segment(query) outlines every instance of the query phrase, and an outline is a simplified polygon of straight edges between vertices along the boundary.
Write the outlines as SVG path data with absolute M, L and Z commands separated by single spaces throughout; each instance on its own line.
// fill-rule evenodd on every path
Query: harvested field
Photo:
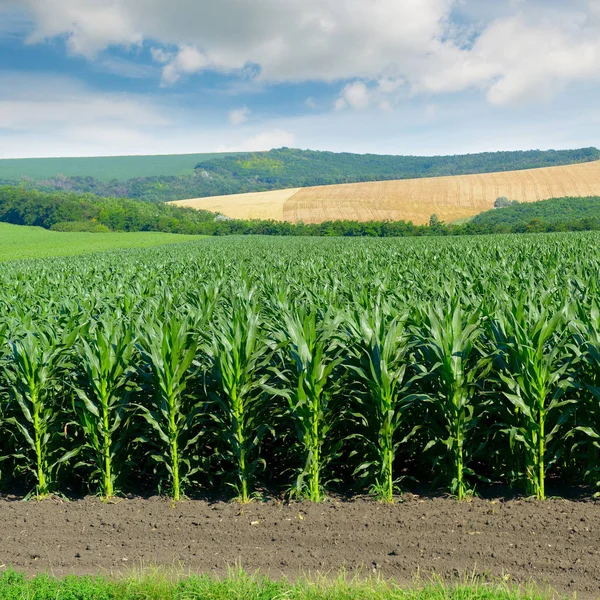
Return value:
M 406 495 L 401 503 L 391 505 L 365 500 L 284 504 L 273 502 L 243 505 L 222 502 L 182 501 L 174 505 L 168 499 L 130 499 L 108 504 L 94 498 L 70 502 L 54 500 L 27 502 L 0 500 L 0 564 L 2 569 L 12 566 L 31 574 L 46 571 L 59 575 L 125 571 L 141 564 L 175 566 L 194 571 L 226 574 L 227 566 L 237 563 L 252 573 L 256 570 L 274 577 L 321 572 L 337 573 L 341 568 L 366 574 L 376 572 L 408 585 L 417 571 L 426 576 L 433 571 L 449 579 L 459 574 L 485 574 L 493 578 L 507 577 L 512 582 L 537 581 L 567 595 L 576 592 L 579 599 L 596 598 L 600 590 L 600 532 L 597 503 L 560 500 L 542 502 L 518 500 L 505 501 L 474 499 L 470 502 Z
M 311 223 L 345 219 L 362 221 L 377 220 L 409 220 L 416 224 L 426 223 L 433 212 L 445 223 L 472 216 L 492 208 L 496 197 L 503 196 L 522 202 L 532 202 L 555 197 L 600 195 L 600 161 L 572 165 L 496 173 L 322 186 L 186 200 L 173 202 L 178 205 L 220 212 L 234 218 L 251 219 L 256 218 Z
M 286 220 L 283 210 L 286 203 L 293 195 L 299 192 L 301 188 L 288 189 L 265 192 L 249 193 L 176 201 L 171 203 L 180 206 L 219 212 L 229 217 L 243 219 L 271 219 L 279 221 Z

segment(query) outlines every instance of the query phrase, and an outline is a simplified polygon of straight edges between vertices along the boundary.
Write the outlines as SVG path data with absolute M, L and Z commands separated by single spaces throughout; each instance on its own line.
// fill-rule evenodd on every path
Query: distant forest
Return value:
M 155 231 L 188 234 L 221 235 L 352 236 L 388 237 L 436 235 L 474 235 L 481 234 L 600 230 L 600 197 L 580 198 L 559 198 L 524 204 L 514 203 L 504 208 L 497 208 L 478 215 L 468 222 L 459 224 L 443 224 L 433 214 L 429 225 L 416 225 L 403 221 L 362 222 L 352 221 L 334 221 L 317 224 L 310 224 L 255 220 L 251 221 L 228 219 L 211 212 L 178 207 L 166 204 L 155 204 L 120 198 L 103 198 L 90 194 L 80 195 L 69 192 L 46 193 L 21 187 L 0 187 L 0 221 L 20 225 L 31 225 L 59 231 Z
M 499 152 L 435 157 L 403 156 L 339 153 L 282 148 L 270 151 L 213 157 L 198 163 L 192 175 L 168 176 L 157 173 L 153 176 L 105 181 L 90 176 L 54 177 L 42 181 L 24 180 L 3 180 L 0 184 L 12 185 L 20 184 L 28 188 L 49 192 L 64 191 L 93 194 L 103 197 L 133 198 L 153 202 L 287 188 L 346 183 L 494 172 L 563 165 L 600 160 L 600 151 L 595 148 L 564 150 Z

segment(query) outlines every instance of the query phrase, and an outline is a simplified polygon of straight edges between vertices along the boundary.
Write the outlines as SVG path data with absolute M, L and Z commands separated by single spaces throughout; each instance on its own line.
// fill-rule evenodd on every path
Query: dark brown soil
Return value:
M 228 565 L 238 564 L 250 572 L 258 570 L 273 577 L 360 569 L 361 574 L 379 573 L 403 583 L 411 583 L 414 573 L 435 573 L 448 578 L 471 573 L 507 578 L 515 582 L 535 581 L 567 594 L 578 593 L 578 598 L 600 598 L 600 504 L 594 501 L 553 500 L 542 502 L 519 500 L 500 501 L 476 499 L 464 503 L 442 498 L 425 499 L 409 495 L 395 505 L 384 505 L 370 500 L 332 501 L 323 504 L 259 502 L 246 506 L 224 502 L 183 501 L 173 506 L 170 501 L 160 498 L 123 500 L 107 505 L 93 498 L 69 502 L 53 500 L 23 502 L 0 499 L 0 571 L 10 566 L 31 574 L 46 570 L 56 574 L 117 573 L 142 565 L 173 565 L 197 572 L 225 573 Z

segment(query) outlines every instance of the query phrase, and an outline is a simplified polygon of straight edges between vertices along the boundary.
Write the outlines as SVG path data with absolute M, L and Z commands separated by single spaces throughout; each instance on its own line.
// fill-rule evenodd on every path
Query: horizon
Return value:
M 486 150 L 478 152 L 466 153 L 436 154 L 388 154 L 369 152 L 360 153 L 340 151 L 340 152 L 310 148 L 287 147 L 283 146 L 276 148 L 271 148 L 266 150 L 221 152 L 193 152 L 161 154 L 124 154 L 102 155 L 67 156 L 42 156 L 20 157 L 0 158 L 0 161 L 49 160 L 64 160 L 116 158 L 139 158 L 189 156 L 198 156 L 214 154 L 221 154 L 224 156 L 230 154 L 243 154 L 265 152 L 284 149 L 305 151 L 326 152 L 337 154 L 341 154 L 346 153 L 360 155 L 409 157 L 426 158 L 431 158 L 501 153 L 518 152 L 545 152 L 575 150 L 580 150 L 589 148 L 600 150 L 598 146 L 554 148 L 533 148 L 510 150 Z
M 126 0 L 101 4 L 94 0 L 0 0 L 0 158 L 73 158 L 169 155 L 263 151 L 284 146 L 335 152 L 407 156 L 443 156 L 546 148 L 561 149 L 596 147 L 600 144 L 600 59 L 600 0 L 417 0 L 339 1 L 301 0 L 210 3 L 205 0 Z

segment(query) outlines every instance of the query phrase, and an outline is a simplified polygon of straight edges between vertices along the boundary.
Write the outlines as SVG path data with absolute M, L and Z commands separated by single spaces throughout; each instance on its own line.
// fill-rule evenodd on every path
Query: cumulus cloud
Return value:
M 162 71 L 162 77 L 161 81 L 163 85 L 170 85 L 176 82 L 180 78 L 182 74 L 191 74 L 196 73 L 208 67 L 210 63 L 205 55 L 192 46 L 181 46 L 176 54 L 169 55 L 168 53 L 154 51 L 153 56 L 157 57 L 159 62 L 166 63 Z
M 229 122 L 233 125 L 239 125 L 247 121 L 249 115 L 251 111 L 245 106 L 238 109 L 231 110 L 229 113 Z
M 357 109 L 364 109 L 368 107 L 371 99 L 369 90 L 363 82 L 357 81 L 345 86 L 335 104 L 335 109 L 341 109 L 347 106 Z
M 410 89 L 411 93 L 433 94 L 459 92 L 469 88 L 479 89 L 492 104 L 515 104 L 549 98 L 571 82 L 600 78 L 600 0 L 401 0 L 255 0 L 249 3 L 238 0 L 108 0 L 0 0 L 0 8 L 25 10 L 34 23 L 29 41 L 33 43 L 60 36 L 66 39 L 71 52 L 91 57 L 111 45 L 133 46 L 149 40 L 154 45 L 153 58 L 162 68 L 162 85 L 172 85 L 183 76 L 206 71 L 255 73 L 256 79 L 265 82 L 338 81 L 342 91 L 335 106 L 361 108 L 372 104 L 393 103 L 393 97 Z

